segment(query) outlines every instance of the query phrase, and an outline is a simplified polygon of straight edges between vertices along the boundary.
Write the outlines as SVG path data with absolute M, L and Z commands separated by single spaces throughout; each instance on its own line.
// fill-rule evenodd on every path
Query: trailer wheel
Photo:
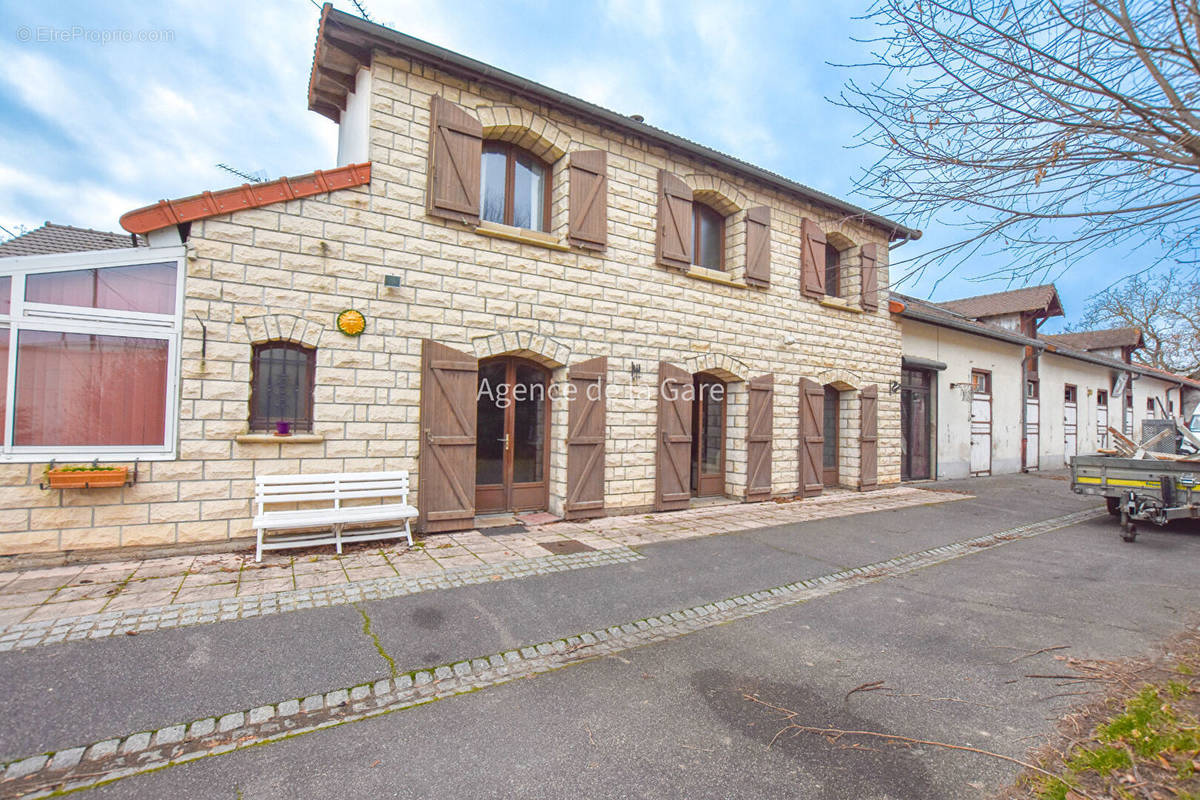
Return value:
M 1120 498 L 1114 497 L 1105 497 L 1106 507 L 1109 514 L 1113 516 L 1118 516 L 1120 512 Z

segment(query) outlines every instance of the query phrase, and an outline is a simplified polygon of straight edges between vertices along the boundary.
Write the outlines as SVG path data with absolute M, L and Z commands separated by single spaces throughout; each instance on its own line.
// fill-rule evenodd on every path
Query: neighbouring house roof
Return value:
M 1194 379 L 1138 364 L 1129 364 L 1122 361 L 1069 346 L 1030 337 L 983 322 L 946 308 L 946 303 L 934 303 L 894 292 L 890 294 L 889 310 L 893 313 L 920 322 L 949 328 L 1017 345 L 1030 347 L 1039 352 L 1049 352 L 1056 355 L 1090 363 L 1120 371 L 1130 372 L 1182 384 L 1194 389 L 1200 389 L 1200 379 Z
M 126 233 L 116 233 L 56 224 L 47 221 L 43 226 L 11 239 L 0 244 L 0 258 L 127 248 L 146 245 L 145 241 Z
M 1053 343 L 1087 351 L 1120 347 L 1141 347 L 1145 345 L 1141 330 L 1133 326 L 1117 328 L 1060 334 L 1044 334 L 1040 337 Z
M 1041 312 L 1045 316 L 1063 316 L 1063 310 L 1056 290 L 1053 284 L 1038 286 L 982 295 L 944 302 L 936 304 L 946 309 L 968 317 L 981 318 L 1037 311 Z
M 537 102 L 568 110 L 593 121 L 758 180 L 814 203 L 865 221 L 888 232 L 889 239 L 918 239 L 921 232 L 744 161 L 629 117 L 427 42 L 334 9 L 330 3 L 324 3 L 320 20 L 309 87 L 309 108 L 337 122 L 354 87 L 357 68 L 369 65 L 374 50 L 427 64 L 461 77 L 506 90 Z
M 213 192 L 209 191 L 176 200 L 163 200 L 156 204 L 137 209 L 124 214 L 120 220 L 121 226 L 132 233 L 145 233 L 173 225 L 323 193 L 368 184 L 371 176 L 371 163 L 350 164 L 325 171 L 319 170 L 302 175 L 254 184 L 247 184 Z

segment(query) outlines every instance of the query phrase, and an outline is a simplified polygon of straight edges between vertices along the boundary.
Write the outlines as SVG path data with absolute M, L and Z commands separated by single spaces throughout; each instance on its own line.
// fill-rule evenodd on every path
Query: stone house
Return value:
M 815 494 L 827 485 L 866 489 L 901 481 L 899 417 L 901 326 L 886 302 L 888 248 L 920 233 L 724 154 L 449 51 L 324 6 L 309 89 L 309 107 L 340 125 L 337 168 L 163 202 L 125 214 L 121 225 L 149 243 L 119 251 L 0 258 L 0 330 L 9 422 L 0 456 L 0 553 L 221 542 L 249 536 L 254 477 L 273 473 L 410 470 L 425 532 L 471 528 L 480 513 L 542 511 L 571 518 L 683 508 L 699 496 L 752 500 Z M 37 486 L 50 460 L 137 464 L 137 480 L 122 488 L 45 491 Z M 68 360 L 85 378 L 67 382 L 60 368 Z M 66 426 L 73 401 L 87 419 Z
M 904 479 L 957 478 L 1043 469 L 1063 469 L 1073 456 L 1111 447 L 1109 427 L 1141 442 L 1143 421 L 1185 417 L 1200 392 L 1200 382 L 1133 363 L 1132 354 L 1144 344 L 1140 330 L 1127 328 L 1052 335 L 1038 333 L 1043 321 L 1064 314 L 1055 287 L 1046 285 L 934 304 L 895 293 L 891 297 L 892 309 L 902 320 L 903 366 L 901 389 L 902 474 Z

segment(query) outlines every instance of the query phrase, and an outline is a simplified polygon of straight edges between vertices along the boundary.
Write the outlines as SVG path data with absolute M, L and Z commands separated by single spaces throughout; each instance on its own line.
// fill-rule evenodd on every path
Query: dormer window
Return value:
M 506 142 L 485 141 L 483 145 L 481 171 L 481 218 L 485 221 L 531 230 L 546 232 L 549 228 L 549 185 L 547 165 L 531 153 Z
M 694 264 L 700 267 L 716 270 L 724 270 L 725 228 L 725 218 L 718 210 L 699 202 L 693 202 Z

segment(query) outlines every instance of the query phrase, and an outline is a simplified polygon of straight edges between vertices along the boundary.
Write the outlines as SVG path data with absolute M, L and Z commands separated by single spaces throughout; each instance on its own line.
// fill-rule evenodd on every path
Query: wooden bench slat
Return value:
M 263 550 L 335 543 L 339 554 L 344 541 L 405 537 L 412 547 L 410 521 L 418 515 L 417 509 L 407 503 L 409 480 L 407 470 L 364 473 L 323 473 L 288 475 L 265 475 L 256 477 L 255 495 L 258 511 L 252 522 L 258 537 L 257 561 Z M 387 531 L 375 530 L 343 532 L 342 525 L 395 521 L 402 521 L 404 525 Z M 268 535 L 268 531 L 328 527 L 331 533 L 287 536 Z M 320 504 L 313 508 L 267 510 L 277 504 Z M 369 503 L 344 506 L 341 501 L 376 500 L 386 501 L 400 498 L 402 502 Z

